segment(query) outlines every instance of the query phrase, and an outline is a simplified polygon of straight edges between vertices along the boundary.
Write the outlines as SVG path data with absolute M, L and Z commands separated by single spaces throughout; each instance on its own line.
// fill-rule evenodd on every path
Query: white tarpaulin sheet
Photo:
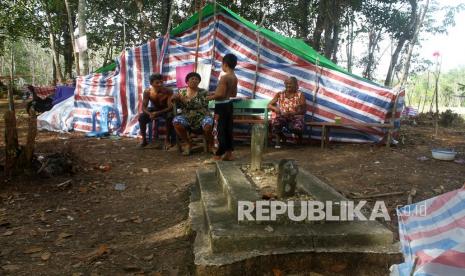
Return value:
M 73 118 L 74 100 L 74 96 L 73 96 L 57 104 L 49 111 L 42 114 L 37 117 L 37 125 L 39 130 L 44 130 L 60 132 L 67 132 L 73 129 Z

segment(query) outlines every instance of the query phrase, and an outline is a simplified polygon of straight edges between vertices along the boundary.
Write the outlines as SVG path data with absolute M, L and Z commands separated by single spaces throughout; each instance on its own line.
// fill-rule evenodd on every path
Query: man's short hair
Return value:
M 149 80 L 150 80 L 150 84 L 152 84 L 154 81 L 159 80 L 163 81 L 163 76 L 161 74 L 157 73 L 150 75 Z
M 228 54 L 227 54 L 223 57 L 223 61 L 221 61 L 229 67 L 229 68 L 234 69 L 236 67 L 237 63 L 237 58 L 234 54 L 230 53 Z
M 191 72 L 187 74 L 185 78 L 185 80 L 186 84 L 191 77 L 195 77 L 199 79 L 199 83 L 201 81 L 201 77 L 200 74 L 199 74 L 196 72 Z

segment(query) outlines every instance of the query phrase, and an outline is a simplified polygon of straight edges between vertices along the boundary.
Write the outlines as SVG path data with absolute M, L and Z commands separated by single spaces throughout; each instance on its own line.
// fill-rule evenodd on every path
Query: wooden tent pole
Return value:
M 157 73 L 158 73 L 162 74 L 163 68 L 163 64 L 164 58 L 167 48 L 169 48 L 170 34 L 172 22 L 172 18 L 174 3 L 176 1 L 172 1 L 171 4 L 169 16 L 168 20 L 168 24 L 166 32 L 164 41 L 163 42 L 162 49 L 160 55 L 160 59 L 158 62 L 160 68 L 159 69 Z
M 216 0 L 214 0 L 214 23 L 213 38 L 212 43 L 211 60 L 211 64 L 212 68 L 210 69 L 214 70 L 215 57 L 216 53 L 215 48 L 216 44 L 215 44 L 217 33 L 217 26 L 218 22 L 217 11 L 217 5 Z
M 394 130 L 394 126 L 397 109 L 398 100 L 400 95 L 402 91 L 402 88 L 400 87 L 396 94 L 394 102 L 391 113 L 391 118 L 390 123 L 392 126 L 392 128 L 389 128 L 388 132 L 388 136 L 386 142 L 386 147 L 389 148 L 391 143 L 392 137 L 392 133 Z
M 312 103 L 312 110 L 311 119 L 313 120 L 315 112 L 317 97 L 317 96 L 319 89 L 319 77 L 320 79 L 321 70 L 319 66 L 319 58 L 317 58 L 315 64 L 317 69 L 315 77 L 315 82 L 316 84 L 315 89 L 313 94 Z M 309 135 L 309 139 L 311 139 L 312 127 L 313 126 L 310 126 Z M 321 135 L 321 139 L 323 142 L 323 132 Z M 325 128 L 326 127 L 322 127 L 322 133 Z
M 258 77 L 260 65 L 260 61 L 261 53 L 260 54 L 261 48 L 261 41 L 260 30 L 264 22 L 266 15 L 266 13 L 264 13 L 262 17 L 262 19 L 256 31 L 257 45 L 257 60 L 255 74 L 254 79 L 254 83 L 252 93 L 252 98 L 255 99 L 256 97 L 256 92 Z
M 200 3 L 198 13 L 199 18 L 198 21 L 197 32 L 196 45 L 195 60 L 194 71 L 197 72 L 198 58 L 199 47 L 200 39 L 200 34 L 202 18 L 202 12 L 203 2 L 204 1 L 200 0 Z

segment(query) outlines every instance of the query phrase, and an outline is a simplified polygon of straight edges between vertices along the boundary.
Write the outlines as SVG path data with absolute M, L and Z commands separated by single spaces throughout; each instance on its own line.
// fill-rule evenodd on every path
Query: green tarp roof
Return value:
M 381 85 L 372 81 L 350 73 L 313 49 L 312 47 L 308 45 L 301 39 L 289 38 L 262 27 L 260 27 L 243 18 L 229 9 L 217 3 L 216 8 L 217 13 L 222 11 L 230 15 L 252 30 L 258 32 L 266 38 L 283 48 L 314 64 L 338 71 L 356 78 L 370 83 L 381 87 Z M 190 29 L 198 24 L 199 16 L 198 12 L 172 30 L 170 34 L 174 36 L 178 35 Z M 210 16 L 214 14 L 215 8 L 214 4 L 208 3 L 202 10 L 202 18 Z M 102 73 L 107 71 L 114 70 L 116 66 L 114 63 L 98 69 L 96 72 Z M 112 70 L 110 66 L 113 66 Z
M 116 63 L 114 62 L 109 64 L 108 64 L 95 70 L 95 73 L 104 73 L 110 71 L 114 71 L 116 68 Z
M 382 86 L 372 81 L 350 73 L 327 58 L 316 51 L 310 46 L 300 39 L 290 38 L 284 36 L 267 29 L 258 26 L 240 16 L 229 9 L 217 3 L 216 10 L 217 13 L 222 11 L 225 12 L 246 26 L 254 31 L 259 32 L 268 39 L 281 47 L 314 64 L 338 71 L 364 81 L 380 86 Z M 199 17 L 199 13 L 198 12 L 171 31 L 171 35 L 175 36 L 197 25 Z M 202 10 L 202 18 L 204 18 L 214 14 L 214 4 L 208 3 Z

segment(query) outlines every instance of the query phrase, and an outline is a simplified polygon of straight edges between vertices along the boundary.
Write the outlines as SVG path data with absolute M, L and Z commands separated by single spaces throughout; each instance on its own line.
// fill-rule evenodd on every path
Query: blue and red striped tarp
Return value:
M 432 275 L 444 275 L 451 276 L 465 275 L 465 187 L 424 201 L 402 207 L 398 211 L 400 239 L 404 256 L 406 262 L 393 269 L 398 274 L 393 275 L 410 275 L 411 270 L 416 258 L 415 276 Z
M 298 79 L 300 90 L 305 94 L 308 106 L 307 119 L 317 121 L 333 121 L 335 117 L 340 117 L 347 122 L 385 123 L 391 120 L 391 113 L 397 94 L 399 98 L 395 118 L 399 118 L 402 109 L 404 92 L 400 93 L 354 76 L 317 65 L 282 47 L 265 37 L 261 37 L 259 47 L 257 41 L 257 33 L 232 16 L 226 10 L 204 18 L 201 25 L 199 51 L 199 63 L 212 64 L 210 91 L 215 89 L 220 75 L 222 57 L 228 53 L 234 53 L 238 58 L 236 73 L 239 79 L 238 88 L 239 96 L 252 97 L 259 50 L 260 57 L 255 94 L 257 98 L 271 98 L 275 93 L 284 90 L 284 80 L 293 75 Z M 117 67 L 114 72 L 103 74 L 93 74 L 78 78 L 75 105 L 77 112 L 74 128 L 80 131 L 89 131 L 91 111 L 103 104 L 112 104 L 119 110 L 122 120 L 121 135 L 136 136 L 138 132 L 137 118 L 141 108 L 143 90 L 149 86 L 149 76 L 155 72 L 161 72 L 164 76 L 167 85 L 176 88 L 176 67 L 194 63 L 196 51 L 197 29 L 193 27 L 175 36 L 158 38 L 138 47 L 124 51 L 117 60 Z M 330 140 L 357 142 L 379 142 L 385 135 L 384 130 L 377 128 L 353 128 L 349 129 L 333 129 Z M 321 138 L 321 129 L 313 127 L 310 135 L 315 138 Z

